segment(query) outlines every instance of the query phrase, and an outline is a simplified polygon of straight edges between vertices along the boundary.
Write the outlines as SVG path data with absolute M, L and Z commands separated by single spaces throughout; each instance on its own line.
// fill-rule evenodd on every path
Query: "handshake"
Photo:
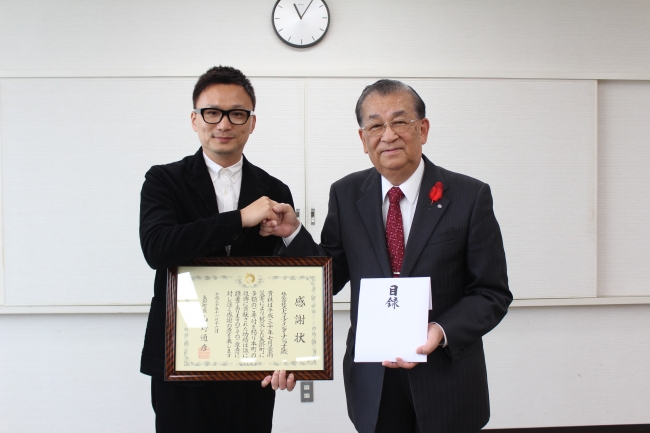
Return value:
M 266 197 L 262 197 L 241 210 L 242 227 L 253 227 L 260 224 L 260 236 L 266 236 L 273 235 L 281 237 L 288 237 L 296 231 L 300 227 L 300 223 L 291 205 L 283 203 L 278 203 Z

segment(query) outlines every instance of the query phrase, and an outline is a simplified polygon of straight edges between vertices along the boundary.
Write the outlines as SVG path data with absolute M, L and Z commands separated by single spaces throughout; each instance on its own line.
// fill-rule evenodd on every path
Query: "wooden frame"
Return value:
M 332 337 L 332 262 L 329 257 L 221 257 L 196 259 L 168 269 L 166 321 L 166 339 L 165 380 L 176 381 L 243 380 L 261 380 L 277 369 L 284 369 L 294 374 L 296 380 L 333 380 Z M 287 297 L 295 293 L 294 285 L 302 292 L 307 285 L 311 294 L 307 297 L 299 296 L 312 305 L 299 305 L 297 297 L 291 308 L 306 307 L 305 312 L 311 312 L 312 322 L 307 323 L 306 332 L 311 331 L 311 337 L 301 333 L 305 340 L 296 334 L 296 345 L 287 339 Z M 296 357 L 288 353 L 288 346 L 300 351 L 310 350 L 319 356 Z M 250 345 L 256 347 L 249 350 L 249 301 L 251 295 L 250 336 L 259 327 L 260 338 L 251 337 Z M 188 358 L 202 341 L 191 340 L 198 334 L 206 343 L 198 348 L 196 360 Z M 219 360 L 211 360 L 211 348 L 206 346 L 208 338 Z M 227 339 L 227 346 L 213 346 L 213 341 Z M 211 302 L 205 295 L 198 297 L 210 289 L 214 295 Z M 236 338 L 232 338 L 233 321 L 237 325 Z M 274 343 L 280 345 L 280 355 L 275 355 Z M 281 308 L 272 303 L 281 295 Z M 182 356 L 178 347 L 182 337 L 184 347 Z M 187 287 L 191 288 L 191 302 L 187 298 Z M 280 338 L 275 339 L 272 330 L 278 330 Z M 305 271 L 311 276 L 294 276 Z M 267 333 L 268 347 L 262 347 Z M 279 310 L 284 319 L 274 317 Z M 258 353 L 257 357 L 245 357 L 251 353 Z M 233 296 L 236 296 L 236 306 L 233 311 Z M 212 302 L 209 314 L 207 303 Z M 242 288 L 232 289 L 236 283 Z M 201 324 L 195 325 L 197 316 Z M 179 285 L 179 268 L 182 281 Z M 227 336 L 223 332 L 225 322 Z M 243 322 L 243 333 L 239 334 Z M 179 326 L 183 335 L 179 337 Z M 254 346 L 258 340 L 261 346 Z M 199 314 L 190 315 L 188 311 Z M 299 315 L 295 315 L 297 324 Z M 212 325 L 209 316 L 214 320 Z

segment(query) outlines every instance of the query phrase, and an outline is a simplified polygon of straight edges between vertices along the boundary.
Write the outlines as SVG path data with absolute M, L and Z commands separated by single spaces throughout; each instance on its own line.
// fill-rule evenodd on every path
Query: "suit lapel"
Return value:
M 442 198 L 435 203 L 431 203 L 429 196 L 429 192 L 436 182 L 443 182 L 443 191 L 447 190 L 448 186 L 440 170 L 423 155 L 425 163 L 425 169 L 419 193 L 417 205 L 405 251 L 404 259 L 401 272 L 401 276 L 405 277 L 410 275 L 413 270 L 422 251 L 426 245 L 440 219 L 448 207 L 450 202 L 449 198 L 444 193 Z
M 204 160 L 202 149 L 201 147 L 193 157 L 189 166 L 189 183 L 199 194 L 205 206 L 209 216 L 215 215 L 219 212 L 214 187 Z
M 382 213 L 381 178 L 379 174 L 376 170 L 371 170 L 370 174 L 361 186 L 362 197 L 357 201 L 357 206 L 359 213 L 368 233 L 368 236 L 385 277 L 392 277 L 392 273 L 387 248 Z
M 202 149 L 199 149 L 190 162 L 189 171 L 189 183 L 199 194 L 206 208 L 208 215 L 211 216 L 219 213 L 215 190 L 203 157 Z M 268 187 L 259 178 L 256 167 L 254 166 L 243 156 L 242 177 L 242 181 L 239 199 L 237 209 L 242 209 L 261 197 L 266 195 Z M 232 246 L 231 254 L 236 256 L 238 251 L 242 248 L 243 242 Z M 244 240 L 249 234 L 251 228 L 243 228 Z

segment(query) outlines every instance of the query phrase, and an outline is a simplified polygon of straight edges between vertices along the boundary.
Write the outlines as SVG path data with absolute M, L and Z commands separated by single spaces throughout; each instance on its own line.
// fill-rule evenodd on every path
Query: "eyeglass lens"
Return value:
M 239 109 L 224 111 L 217 109 L 213 109 L 202 109 L 201 112 L 203 118 L 206 123 L 210 123 L 215 124 L 220 122 L 225 114 L 228 118 L 231 123 L 237 125 L 241 125 L 247 122 L 250 114 L 247 110 L 241 110 Z
M 382 135 L 385 131 L 389 124 L 393 132 L 397 133 L 401 133 L 406 132 L 409 127 L 418 119 L 403 119 L 399 118 L 389 122 L 384 123 L 376 122 L 371 122 L 365 125 L 363 129 L 371 136 L 378 136 Z

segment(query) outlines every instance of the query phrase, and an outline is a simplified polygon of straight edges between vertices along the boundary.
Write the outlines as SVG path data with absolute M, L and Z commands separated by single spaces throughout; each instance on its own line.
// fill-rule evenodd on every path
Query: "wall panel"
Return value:
M 305 225 L 315 240 L 320 243 L 320 235 L 327 210 L 330 186 L 335 181 L 352 172 L 372 167 L 370 160 L 363 152 L 363 147 L 358 135 L 358 126 L 355 119 L 354 110 L 358 96 L 372 80 L 366 79 L 306 79 L 306 133 L 305 137 L 306 149 L 305 165 L 306 169 L 306 206 L 309 213 L 313 208 L 315 212 L 314 224 L 310 219 L 304 219 Z M 349 282 L 334 299 L 335 302 L 350 302 L 350 287 Z
M 599 83 L 599 151 L 598 254 L 598 296 L 650 296 L 650 233 L 649 229 L 650 215 L 650 204 L 647 199 L 647 187 L 650 183 L 650 82 L 633 82 L 608 81 Z
M 516 298 L 592 297 L 596 295 L 596 87 L 594 81 L 475 80 L 431 79 L 427 80 L 407 80 L 425 100 L 432 127 L 424 152 L 433 162 L 446 168 L 479 178 L 492 186 L 496 213 L 502 228 L 508 261 L 511 287 Z M 327 209 L 329 186 L 344 175 L 369 167 L 371 162 L 363 152 L 353 111 L 358 96 L 365 85 L 372 83 L 373 79 L 307 79 L 307 186 L 308 208 L 316 208 L 316 225 L 307 227 L 318 240 Z
M 4 277 L 4 222 L 3 218 L 0 218 L 0 262 L 3 266 L 0 266 L 0 308 L 5 302 Z M 2 173 L 1 154 L 2 156 L 2 110 L 0 109 L 0 216 L 3 216 L 2 183 L 3 178 Z M 0 108 L 2 105 L 2 80 L 0 80 Z
M 304 160 L 305 104 L 304 79 L 263 78 L 251 78 L 255 90 L 258 103 L 255 111 L 257 118 L 255 130 L 249 139 L 244 152 L 249 161 L 260 167 L 273 176 L 278 178 L 290 187 L 296 208 L 305 209 L 305 173 Z
M 153 276 L 143 259 L 138 240 L 139 193 L 146 172 L 151 165 L 172 162 L 196 151 L 201 146 L 190 125 L 191 95 L 195 79 L 24 79 L 3 81 L 2 116 L 2 154 L 5 245 L 5 289 L 7 305 L 128 305 L 148 303 L 152 292 Z M 252 162 L 259 164 L 289 185 L 298 204 L 304 201 L 303 142 L 303 81 L 275 79 L 258 82 L 259 125 L 247 144 L 246 153 Z M 297 168 L 287 172 L 287 163 Z

